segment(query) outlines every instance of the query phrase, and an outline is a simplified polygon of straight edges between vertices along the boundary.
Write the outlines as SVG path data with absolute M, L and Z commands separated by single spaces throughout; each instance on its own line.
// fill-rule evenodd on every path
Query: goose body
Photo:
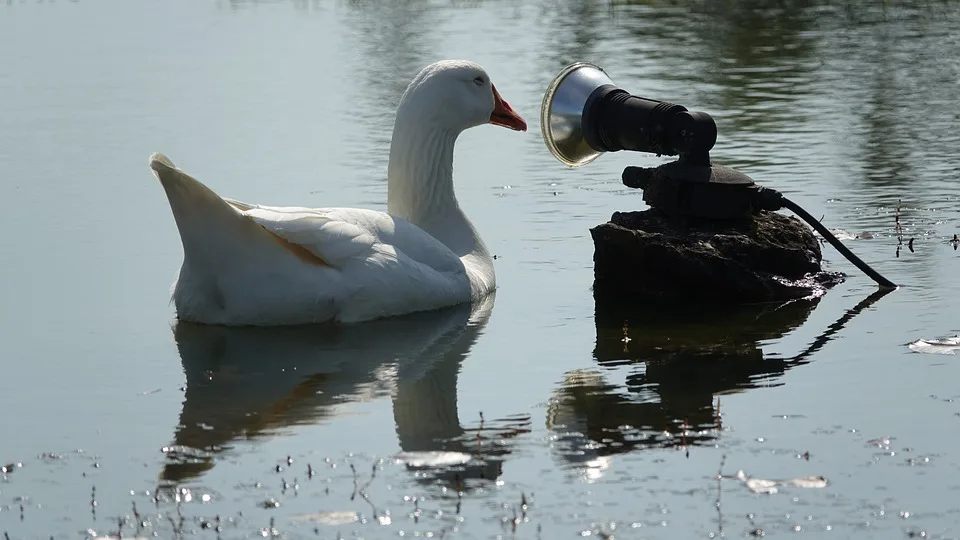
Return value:
M 165 190 L 183 244 L 184 258 L 172 295 L 179 319 L 206 324 L 271 326 L 328 322 L 357 322 L 429 310 L 479 300 L 497 287 L 493 260 L 478 233 L 457 202 L 452 179 L 453 151 L 457 137 L 464 129 L 490 123 L 525 132 L 526 123 L 501 97 L 482 67 L 469 61 L 440 61 L 424 68 L 407 87 L 398 106 L 390 150 L 387 211 L 335 207 L 321 208 L 265 206 L 224 198 L 173 164 L 165 155 L 154 153 L 148 163 Z

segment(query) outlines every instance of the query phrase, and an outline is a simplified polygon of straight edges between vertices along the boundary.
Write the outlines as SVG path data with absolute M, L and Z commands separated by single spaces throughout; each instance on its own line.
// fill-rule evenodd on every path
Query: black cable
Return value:
M 892 289 L 896 289 L 897 285 L 884 277 L 869 266 L 858 257 L 844 245 L 826 228 L 817 220 L 796 203 L 783 196 L 782 201 L 783 206 L 796 214 L 810 225 L 816 230 L 843 255 L 858 268 L 869 276 L 882 287 Z
M 790 200 L 781 193 L 773 189 L 758 186 L 755 200 L 759 207 L 766 210 L 774 211 L 784 208 L 791 210 L 816 230 L 843 255 L 858 268 L 870 277 L 883 288 L 896 289 L 898 286 L 875 271 L 858 257 L 844 245 L 826 228 L 817 220 L 796 203 Z

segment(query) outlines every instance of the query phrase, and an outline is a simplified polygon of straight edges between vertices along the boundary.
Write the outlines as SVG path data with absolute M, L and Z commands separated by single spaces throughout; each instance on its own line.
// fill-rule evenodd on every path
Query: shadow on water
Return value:
M 902 143 L 901 137 L 909 139 L 903 131 L 912 129 L 910 123 L 898 123 L 896 108 L 896 76 L 894 70 L 889 69 L 890 46 L 889 35 L 877 41 L 878 52 L 876 59 L 882 68 L 874 70 L 866 101 L 867 106 L 871 112 L 862 118 L 866 128 L 865 155 L 866 179 L 871 183 L 888 189 L 886 204 L 895 204 L 897 198 L 903 195 L 902 184 L 909 175 L 910 146 Z
M 496 478 L 503 457 L 511 451 L 504 445 L 478 444 L 478 433 L 462 425 L 457 412 L 457 379 L 460 366 L 488 322 L 495 298 L 480 303 L 356 325 L 261 328 L 217 327 L 178 322 L 174 331 L 186 378 L 186 390 L 180 420 L 160 476 L 161 486 L 169 487 L 198 478 L 214 467 L 218 459 L 235 450 L 238 442 L 277 435 L 292 426 L 318 423 L 337 415 L 339 405 L 392 393 L 397 435 L 402 452 L 458 452 L 472 456 L 464 467 L 427 467 L 417 478 L 429 482 L 462 482 Z M 500 440 L 528 431 L 529 416 L 520 416 L 486 425 L 483 436 Z
M 763 354 L 763 343 L 779 339 L 802 325 L 819 303 L 820 297 L 790 301 L 784 303 L 690 309 L 679 307 L 648 307 L 643 304 L 597 302 L 595 314 L 596 334 L 595 359 L 602 368 L 628 367 L 625 385 L 612 384 L 601 370 L 580 370 L 568 373 L 550 403 L 546 427 L 559 434 L 556 447 L 567 462 L 585 468 L 588 476 L 600 474 L 610 456 L 638 449 L 693 446 L 714 443 L 722 428 L 717 397 L 751 389 L 783 385 L 781 379 L 788 370 L 804 364 L 854 317 L 891 291 L 879 290 L 850 309 L 796 356 L 786 358 Z
M 542 25 L 552 28 L 546 35 L 547 39 L 542 48 L 545 54 L 541 57 L 546 63 L 546 72 L 554 74 L 567 64 L 591 58 L 594 53 L 596 41 L 604 36 L 602 32 L 606 25 L 603 20 L 605 9 L 602 3 L 590 0 L 570 0 L 563 2 L 544 3 L 540 8 Z
M 630 38 L 626 50 L 647 77 L 653 76 L 659 80 L 678 80 L 690 88 L 702 88 L 703 96 L 688 96 L 704 106 L 716 109 L 728 125 L 725 129 L 738 132 L 747 131 L 781 130 L 803 120 L 789 104 L 805 95 L 815 75 L 818 42 L 816 37 L 817 13 L 813 8 L 818 2 L 814 0 L 787 2 L 776 0 L 747 0 L 740 2 L 723 1 L 717 2 L 698 1 L 682 2 L 618 2 L 618 21 Z M 657 73 L 647 73 L 645 68 L 657 68 Z
M 394 2 L 384 2 L 373 0 L 350 0 L 344 3 L 348 9 L 344 22 L 350 30 L 349 40 L 356 45 L 357 69 L 364 81 L 356 95 L 359 104 L 348 112 L 351 118 L 362 122 L 369 127 L 376 139 L 373 143 L 379 146 L 388 145 L 392 136 L 393 118 L 399 100 L 411 79 L 426 65 L 439 59 L 434 52 L 434 30 L 440 26 L 442 12 L 430 2 L 422 0 L 402 0 Z
M 849 51 L 860 65 L 845 64 L 850 94 L 845 101 L 859 102 L 862 106 L 850 118 L 858 134 L 860 160 L 865 170 L 862 183 L 877 204 L 894 205 L 899 197 L 923 198 L 925 204 L 942 205 L 937 199 L 954 192 L 941 182 L 942 175 L 953 173 L 960 169 L 955 150 L 959 141 L 960 116 L 956 112 L 953 95 L 944 92 L 945 85 L 954 86 L 960 73 L 960 64 L 950 50 L 956 51 L 957 40 L 954 30 L 960 21 L 956 13 L 932 11 L 931 6 L 912 6 L 908 3 L 884 13 L 884 24 L 857 28 L 857 41 L 837 43 L 838 55 Z M 930 179 L 936 181 L 918 189 L 917 182 Z M 862 63 L 872 67 L 868 70 L 862 70 Z
M 322 0 L 218 0 L 214 3 L 218 8 L 227 7 L 234 11 L 249 8 L 255 8 L 261 5 L 276 4 L 290 4 L 296 9 L 306 11 L 317 11 L 323 9 Z

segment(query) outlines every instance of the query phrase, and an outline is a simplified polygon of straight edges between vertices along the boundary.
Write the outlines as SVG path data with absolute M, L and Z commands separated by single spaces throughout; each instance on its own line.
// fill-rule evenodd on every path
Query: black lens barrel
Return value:
M 625 150 L 644 152 L 660 155 L 679 155 L 706 154 L 716 142 L 717 128 L 711 116 L 705 112 L 691 111 L 680 105 L 635 96 L 613 85 L 603 85 L 594 90 L 585 104 L 582 119 L 582 128 L 586 142 L 597 151 L 610 152 Z

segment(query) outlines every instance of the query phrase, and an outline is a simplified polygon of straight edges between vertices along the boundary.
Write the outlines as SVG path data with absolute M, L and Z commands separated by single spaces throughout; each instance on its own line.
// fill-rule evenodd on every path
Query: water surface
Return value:
M 623 538 L 678 538 L 745 535 L 889 538 L 924 532 L 929 538 L 957 536 L 959 369 L 952 357 L 915 354 L 904 345 L 914 339 L 958 334 L 958 252 L 949 243 L 958 227 L 960 39 L 960 6 L 953 2 L 776 2 L 402 1 L 9 1 L 0 7 L 0 193 L 1 199 L 0 330 L 6 376 L 0 379 L 0 460 L 13 466 L 0 483 L 0 528 L 13 539 L 108 534 L 178 536 L 234 538 L 276 534 L 291 538 L 496 537 L 557 538 L 610 533 Z M 296 329 L 236 330 L 176 323 L 168 296 L 183 255 L 166 199 L 145 163 L 158 150 L 225 196 L 261 203 L 385 208 L 385 175 L 394 107 L 408 80 L 429 61 L 459 57 L 479 61 L 531 128 L 524 134 L 484 125 L 459 139 L 455 161 L 458 197 L 497 257 L 499 290 L 492 302 L 339 331 Z M 625 89 L 711 113 L 721 129 L 713 158 L 787 194 L 829 226 L 849 232 L 853 251 L 903 288 L 878 299 L 872 282 L 827 245 L 824 266 L 851 275 L 818 300 L 740 310 L 612 311 L 593 303 L 591 228 L 618 211 L 643 208 L 641 193 L 619 183 L 623 166 L 663 163 L 654 156 L 616 153 L 573 171 L 553 160 L 539 139 L 538 110 L 544 87 L 565 64 L 581 59 L 598 63 Z M 778 486 L 778 493 L 755 493 L 732 477 L 738 472 L 771 481 L 823 475 L 827 487 Z M 914 237 L 913 251 L 897 246 L 897 205 L 904 241 Z

